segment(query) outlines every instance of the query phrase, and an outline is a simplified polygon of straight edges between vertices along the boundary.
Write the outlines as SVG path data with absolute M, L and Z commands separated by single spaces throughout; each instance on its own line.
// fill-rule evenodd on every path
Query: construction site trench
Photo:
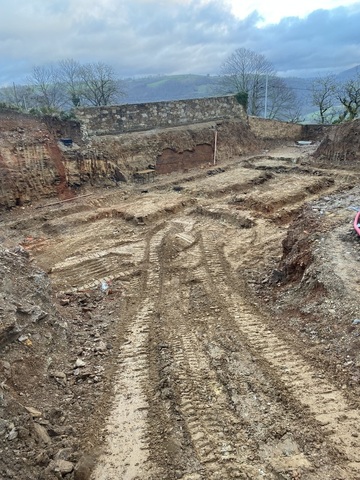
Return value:
M 216 480 L 233 479 L 360 480 L 359 410 L 360 350 L 359 290 L 360 242 L 351 225 L 360 200 L 359 171 L 355 163 L 337 164 L 316 159 L 318 144 L 300 145 L 289 141 L 270 150 L 232 158 L 215 166 L 158 176 L 146 183 L 129 183 L 118 188 L 88 188 L 82 195 L 63 203 L 44 199 L 2 212 L 0 227 L 0 317 L 0 478 L 23 480 L 73 479 L 78 480 Z

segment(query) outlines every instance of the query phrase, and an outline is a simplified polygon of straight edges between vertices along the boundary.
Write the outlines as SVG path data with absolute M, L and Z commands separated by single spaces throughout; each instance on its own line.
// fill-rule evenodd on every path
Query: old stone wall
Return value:
M 188 100 L 168 101 L 153 103 L 144 103 L 140 104 L 84 108 L 77 108 L 76 114 L 82 125 L 83 136 L 106 135 L 111 135 L 162 128 L 181 126 L 233 118 L 247 122 L 247 117 L 243 108 L 233 96 L 225 96 Z

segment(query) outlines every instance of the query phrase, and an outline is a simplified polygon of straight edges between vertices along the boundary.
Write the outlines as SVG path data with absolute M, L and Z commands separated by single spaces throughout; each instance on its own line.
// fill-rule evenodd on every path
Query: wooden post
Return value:
M 215 126 L 214 137 L 214 149 L 213 164 L 216 165 L 216 161 L 217 147 L 217 133 L 218 133 L 216 129 L 216 128 Z

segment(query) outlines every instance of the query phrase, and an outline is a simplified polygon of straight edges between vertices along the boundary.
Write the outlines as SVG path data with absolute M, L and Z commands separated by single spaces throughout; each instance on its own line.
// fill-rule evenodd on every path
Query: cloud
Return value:
M 295 17 L 283 19 L 278 25 L 269 26 L 264 29 L 262 37 L 258 44 L 259 48 L 264 52 L 280 71 L 309 71 L 309 73 L 317 71 L 331 71 L 338 72 L 347 68 L 360 64 L 360 38 L 358 32 L 360 21 L 360 4 L 352 7 L 341 7 L 331 10 L 316 10 L 303 20 Z M 281 44 L 282 48 L 274 47 Z
M 358 26 L 360 22 L 360 4 L 328 10 L 317 10 L 304 18 L 292 17 L 284 18 L 277 24 L 261 25 L 261 16 L 255 11 L 241 20 L 233 14 L 229 2 L 216 0 L 54 0 L 47 2 L 40 0 L 12 0 L 10 4 L 0 8 L 0 54 L 1 62 L 0 83 L 18 81 L 30 73 L 32 66 L 68 58 L 84 62 L 102 61 L 111 64 L 121 76 L 128 76 L 164 73 L 168 74 L 189 73 L 218 73 L 222 63 L 236 48 L 245 47 L 265 55 L 279 71 L 286 73 L 308 73 L 330 69 L 341 70 L 360 63 Z

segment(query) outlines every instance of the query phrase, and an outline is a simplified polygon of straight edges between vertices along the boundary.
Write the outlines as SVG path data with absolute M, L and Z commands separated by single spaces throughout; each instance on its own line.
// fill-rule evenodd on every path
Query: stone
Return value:
M 0 418 L 0 436 L 5 434 L 7 430 L 8 425 L 8 421 L 5 420 Z
M 0 390 L 0 407 L 6 407 L 7 405 L 7 403 L 4 392 L 1 392 Z
M 63 372 L 59 371 L 55 371 L 52 375 L 59 384 L 63 386 L 66 386 L 67 378 L 66 374 Z
M 30 414 L 33 418 L 40 418 L 42 415 L 42 413 L 34 408 L 32 407 L 25 407 L 25 408 Z
M 82 359 L 78 358 L 75 363 L 75 368 L 84 367 L 86 364 Z
M 57 472 L 64 476 L 72 472 L 74 468 L 74 464 L 71 462 L 65 460 L 59 459 L 57 460 L 53 460 L 51 463 L 50 461 L 49 470 L 54 472 L 57 473 Z
M 12 428 L 7 436 L 7 438 L 10 442 L 11 441 L 17 438 L 18 437 L 18 433 L 15 427 L 13 428 Z
M 107 350 L 107 346 L 105 342 L 102 341 L 101 340 L 95 348 L 95 351 L 102 352 L 106 351 Z
M 30 436 L 30 432 L 29 429 L 21 425 L 17 427 L 18 434 L 18 438 L 21 440 L 28 440 Z
M 3 367 L 5 371 L 7 370 L 11 370 L 11 364 L 7 361 L 4 360 L 1 362 Z
M 18 338 L 18 341 L 22 343 L 27 341 L 28 339 L 29 341 L 29 335 L 24 334 L 22 335 Z
M 49 464 L 49 459 L 48 455 L 46 451 L 41 451 L 35 458 L 35 463 L 40 466 L 45 466 Z
M 55 460 L 64 460 L 69 461 L 70 457 L 71 456 L 73 451 L 72 450 L 71 448 L 62 448 L 55 454 L 54 459 Z
M 93 373 L 91 369 L 87 368 L 78 368 L 74 370 L 74 376 L 75 376 L 81 379 L 84 379 L 91 376 Z
M 34 423 L 34 429 L 40 442 L 45 444 L 49 444 L 51 443 L 51 439 L 47 432 L 47 430 L 41 425 L 37 423 Z
M 77 480 L 89 480 L 93 467 L 94 469 L 95 463 L 95 458 L 89 454 L 85 454 L 84 456 L 80 458 L 80 459 L 76 465 L 74 471 L 74 479 Z

